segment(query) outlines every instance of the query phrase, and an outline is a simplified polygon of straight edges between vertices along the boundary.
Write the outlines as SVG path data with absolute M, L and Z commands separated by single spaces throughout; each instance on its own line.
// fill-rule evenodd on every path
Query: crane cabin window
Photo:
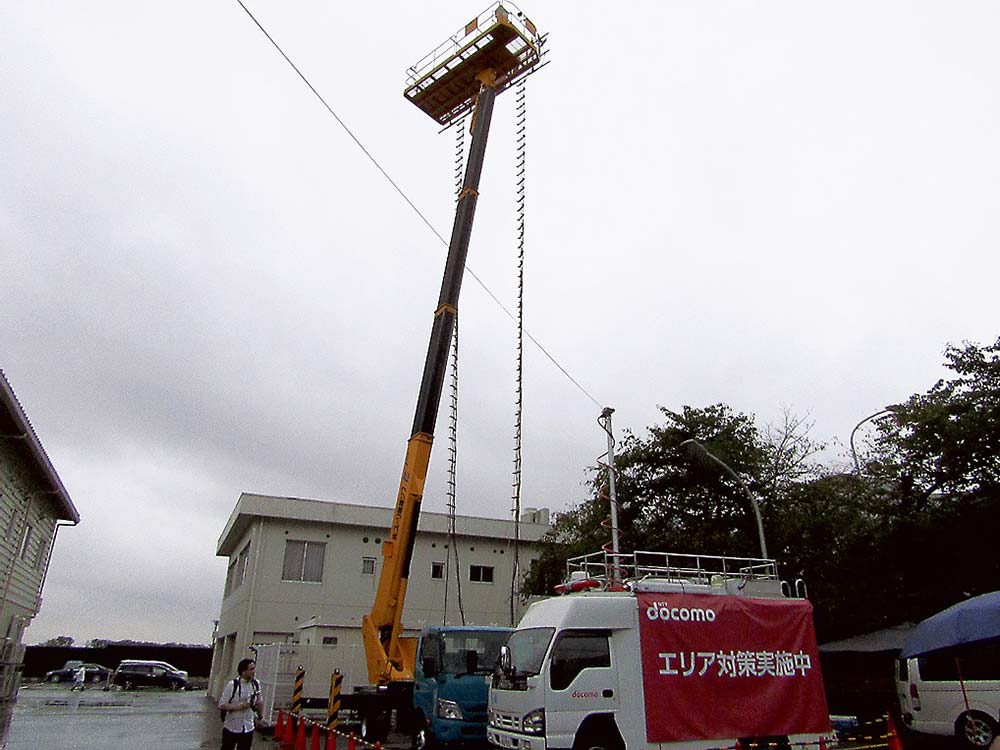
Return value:
M 444 579 L 444 562 L 431 562 L 431 579 Z
M 470 565 L 470 581 L 475 582 L 492 584 L 494 581 L 494 567 L 485 565 Z
M 297 540 L 287 540 L 286 543 L 282 575 L 282 581 L 305 582 L 322 582 L 324 560 L 326 543 Z
M 362 557 L 362 569 L 361 571 L 363 575 L 375 575 L 376 567 L 376 558 L 372 557 Z

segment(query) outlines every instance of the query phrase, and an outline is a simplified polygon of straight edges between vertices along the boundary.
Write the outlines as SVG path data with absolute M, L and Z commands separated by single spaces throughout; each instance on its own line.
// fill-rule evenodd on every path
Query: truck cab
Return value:
M 512 632 L 512 628 L 488 627 L 441 626 L 425 628 L 420 634 L 413 686 L 414 744 L 417 749 L 473 744 L 484 745 L 489 676 L 493 673 L 501 647 Z
M 566 594 L 537 602 L 530 607 L 503 649 L 489 692 L 488 740 L 493 746 L 521 750 L 622 750 L 641 747 L 656 750 L 703 750 L 759 743 L 780 748 L 832 738 L 812 620 L 812 607 L 777 578 L 774 560 L 636 552 L 619 558 L 614 568 L 599 554 L 571 560 Z M 617 581 L 605 574 L 613 569 L 625 573 Z

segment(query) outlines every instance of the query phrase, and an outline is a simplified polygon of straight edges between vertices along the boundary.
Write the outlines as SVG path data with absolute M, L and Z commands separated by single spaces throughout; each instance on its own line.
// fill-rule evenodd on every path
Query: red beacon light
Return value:
M 602 588 L 602 584 L 599 580 L 589 577 L 582 571 L 573 571 L 568 582 L 554 586 L 554 591 L 560 595 L 582 591 Z

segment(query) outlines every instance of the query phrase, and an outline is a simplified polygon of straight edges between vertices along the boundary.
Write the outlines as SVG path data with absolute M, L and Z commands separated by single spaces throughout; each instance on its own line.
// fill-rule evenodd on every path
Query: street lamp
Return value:
M 895 413 L 896 406 L 888 406 L 862 419 L 851 431 L 849 440 L 850 444 L 850 448 L 855 468 L 855 473 L 860 473 L 860 468 L 855 449 L 854 438 L 856 431 L 865 423 L 871 420 L 887 415 Z
M 686 439 L 679 446 L 683 448 L 688 447 L 694 448 L 717 464 L 728 474 L 735 479 L 749 500 L 754 512 L 757 528 L 762 558 L 769 559 L 767 551 L 761 515 L 758 502 L 743 479 L 727 464 L 708 450 L 703 444 L 694 439 Z

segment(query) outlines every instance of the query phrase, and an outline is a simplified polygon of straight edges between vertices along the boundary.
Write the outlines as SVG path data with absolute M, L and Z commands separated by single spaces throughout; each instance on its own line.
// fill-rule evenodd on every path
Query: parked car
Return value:
M 179 670 L 164 662 L 135 660 L 124 660 L 117 668 L 112 675 L 111 684 L 119 686 L 126 690 L 141 687 L 165 687 L 173 690 L 184 689 L 187 684 L 187 672 Z
M 896 684 L 902 717 L 906 725 L 916 732 L 957 737 L 973 750 L 986 750 L 1000 732 L 997 709 L 1000 704 L 1000 642 L 970 644 L 914 657 L 897 659 Z
M 72 660 L 64 663 L 63 668 L 47 672 L 45 676 L 45 681 L 55 683 L 66 681 L 73 682 L 76 671 L 82 666 L 84 667 L 86 676 L 86 682 L 97 683 L 108 679 L 112 672 L 110 668 L 94 663 L 85 663 L 78 660 Z

